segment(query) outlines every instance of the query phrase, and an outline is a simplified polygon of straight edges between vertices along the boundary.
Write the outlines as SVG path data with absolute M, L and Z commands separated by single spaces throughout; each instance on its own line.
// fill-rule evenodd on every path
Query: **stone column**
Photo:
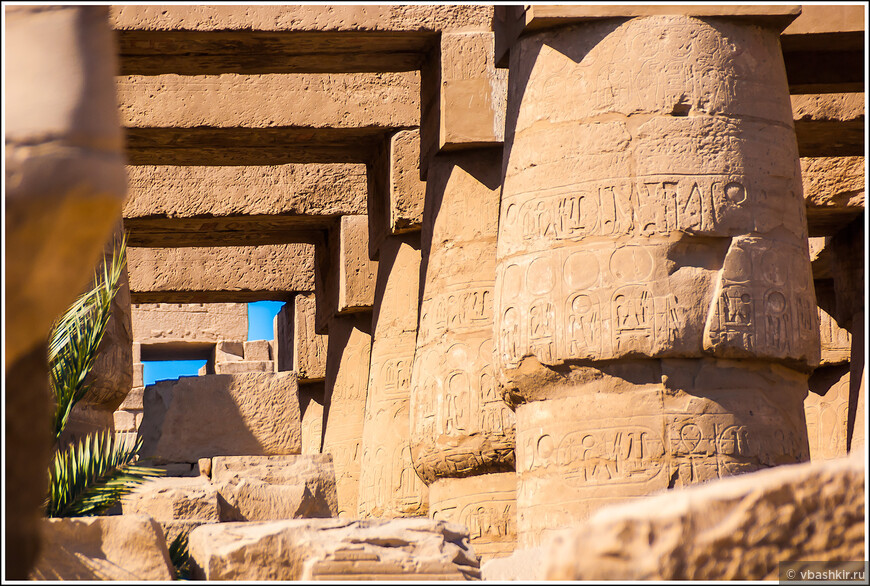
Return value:
M 326 412 L 322 452 L 332 454 L 335 471 L 339 518 L 356 518 L 358 507 L 361 450 L 371 351 L 371 313 L 364 314 L 336 317 L 329 323 L 324 408 Z
M 661 490 L 809 459 L 803 401 L 807 393 L 807 373 L 819 360 L 818 320 L 812 283 L 799 162 L 778 29 L 760 25 L 761 20 L 658 15 L 628 19 L 599 19 L 525 35 L 512 46 L 495 301 L 496 362 L 500 382 L 516 407 L 519 545 L 534 545 L 550 530 L 577 522 L 599 507 Z
M 417 328 L 420 259 L 419 234 L 386 237 L 381 245 L 372 324 L 373 336 L 363 436 L 358 516 L 386 518 L 427 515 L 428 489 L 415 472 L 411 457 L 409 409 L 412 365 L 414 357 Z
M 411 448 L 417 473 L 430 488 L 430 516 L 468 526 L 476 554 L 487 558 L 512 553 L 516 540 L 516 475 L 514 469 L 514 414 L 502 400 L 492 371 L 492 309 L 502 149 L 498 148 L 440 154 L 430 161 L 422 232 L 423 290 L 411 393 Z

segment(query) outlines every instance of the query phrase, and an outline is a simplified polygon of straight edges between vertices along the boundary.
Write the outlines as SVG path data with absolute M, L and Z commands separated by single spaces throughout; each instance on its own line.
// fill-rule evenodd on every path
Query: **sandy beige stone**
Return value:
M 145 515 L 119 515 L 73 518 L 43 519 L 41 523 L 45 548 L 31 575 L 32 580 L 73 580 L 96 581 L 100 580 L 133 581 L 151 580 L 162 581 L 172 580 L 175 576 L 161 527 L 157 522 Z
M 340 224 L 340 240 L 338 266 L 338 284 L 336 313 L 340 315 L 370 310 L 373 304 L 377 271 L 377 263 L 368 259 L 368 215 L 357 215 L 355 216 L 342 216 Z
M 659 495 L 638 503 L 603 509 L 586 524 L 573 530 L 550 546 L 547 580 L 776 580 L 779 576 L 779 563 L 800 560 L 829 561 L 863 560 L 865 555 L 864 490 L 864 458 L 853 457 L 827 462 L 788 466 Z
M 829 367 L 821 367 L 815 371 L 810 380 L 810 391 L 804 402 L 805 414 L 807 425 L 811 461 L 830 460 L 847 456 L 847 437 L 850 375 L 848 365 L 841 364 Z
M 850 121 L 863 119 L 865 112 L 865 98 L 863 92 L 841 93 L 797 94 L 790 96 L 793 114 L 795 121 Z
M 7 295 L 5 358 L 9 366 L 46 336 L 52 322 L 67 308 L 92 277 L 106 241 L 111 235 L 126 191 L 122 152 L 123 142 L 112 79 L 118 62 L 107 19 L 107 7 L 59 7 L 51 10 L 23 6 L 9 12 L 5 35 L 8 48 L 15 54 L 7 63 L 7 118 L 5 129 L 5 187 L 4 198 L 6 250 L 4 269 L 10 285 Z M 49 44 L 38 39 L 52 39 Z
M 248 361 L 269 361 L 273 360 L 271 344 L 269 340 L 250 340 L 244 342 L 244 359 Z
M 419 237 L 414 234 L 386 238 L 381 248 L 377 282 L 376 303 L 373 313 L 373 331 L 369 377 L 362 442 L 361 473 L 359 484 L 359 517 L 394 517 L 426 515 L 428 506 L 427 487 L 416 473 L 412 462 L 410 439 L 410 411 L 411 375 L 416 337 L 420 260 Z
M 678 486 L 806 460 L 809 454 L 803 405 L 809 372 L 820 362 L 819 327 L 808 249 L 806 216 L 791 106 L 777 32 L 751 24 L 753 19 L 697 19 L 677 15 L 636 18 L 620 23 L 601 20 L 524 35 L 511 48 L 509 95 L 495 293 L 496 371 L 506 394 L 517 407 L 518 532 L 521 547 L 536 545 L 552 529 L 579 521 L 604 504 Z M 740 70 L 741 82 L 728 82 Z
M 809 209 L 807 213 L 815 208 L 864 208 L 865 179 L 864 174 L 864 157 L 807 157 L 801 159 L 801 172 L 803 180 L 805 198 Z
M 850 362 L 851 342 L 851 336 L 848 330 L 841 328 L 829 313 L 820 307 L 818 311 L 820 326 L 821 352 L 821 359 L 820 366 L 844 363 Z
M 275 372 L 274 361 L 254 361 L 242 360 L 220 363 L 216 363 L 214 367 L 214 374 L 231 374 L 254 373 L 268 373 Z M 200 373 L 201 376 L 207 373 Z
M 158 478 L 144 483 L 122 499 L 122 509 L 124 515 L 146 515 L 159 522 L 182 520 L 220 521 L 220 506 L 217 492 L 204 476 L 192 478 L 176 478 L 172 477 Z
M 132 305 L 132 319 L 134 339 L 138 344 L 156 344 L 180 341 L 191 342 L 217 342 L 221 340 L 243 340 L 247 338 L 248 324 L 247 303 L 138 303 Z
M 420 129 L 399 131 L 390 138 L 389 154 L 390 166 L 389 195 L 389 230 L 391 234 L 417 231 L 421 228 L 426 187 L 426 183 L 420 179 Z
M 302 435 L 302 455 L 320 454 L 323 440 L 324 422 L 324 383 L 318 384 L 308 384 L 300 386 L 299 392 L 302 415 L 301 431 Z
M 300 417 L 295 373 L 290 372 L 276 373 L 256 373 L 233 375 L 210 375 L 198 377 L 183 377 L 176 381 L 162 381 L 146 388 L 144 395 L 144 415 L 139 432 L 143 440 L 142 456 L 156 461 L 171 462 L 196 462 L 199 458 L 221 455 L 264 455 L 297 454 L 301 451 Z
M 853 90 L 857 88 L 832 84 L 818 86 L 802 87 L 798 81 L 791 99 L 796 133 L 801 156 L 811 157 L 846 156 L 856 156 L 863 155 L 864 138 L 864 93 L 856 91 L 842 93 L 837 90 L 846 89 Z M 802 75 L 805 82 L 817 77 L 811 73 Z M 789 74 L 796 76 L 802 70 L 798 69 Z M 833 69 L 837 65 L 832 62 L 828 66 Z M 806 93 L 809 91 L 822 91 L 825 93 Z M 844 58 L 840 52 L 840 59 Z
M 189 537 L 193 577 L 210 580 L 325 580 L 344 579 L 367 580 L 455 580 L 480 579 L 479 564 L 467 542 L 467 533 L 462 526 L 423 519 L 397 519 L 393 520 L 297 520 L 266 523 L 226 523 L 196 528 Z M 245 562 L 257 558 L 259 563 Z
M 173 248 L 130 248 L 128 254 L 132 301 L 139 303 L 176 301 L 181 302 L 196 300 L 206 302 L 261 300 L 265 297 L 285 298 L 294 291 L 308 291 L 314 288 L 314 246 L 309 244 L 283 244 L 279 245 Z
M 221 521 L 256 521 L 298 518 L 333 517 L 337 515 L 337 502 L 334 469 L 330 455 L 312 454 L 314 455 L 256 457 L 257 456 L 215 457 L 212 461 L 212 482 L 221 495 Z
M 132 75 L 119 77 L 117 87 L 122 125 L 131 128 L 167 127 L 184 128 L 204 127 L 225 128 L 237 127 L 254 128 L 280 127 L 311 128 L 405 127 L 419 125 L 419 71 L 390 73 L 308 74 L 272 74 L 250 75 L 229 74 L 202 76 L 168 74 L 152 76 Z
M 325 407 L 328 413 L 325 422 L 322 453 L 332 454 L 335 471 L 338 506 L 338 516 L 342 518 L 357 518 L 359 485 L 364 420 L 369 374 L 371 347 L 371 313 L 337 317 L 330 324 L 325 387 Z
M 324 380 L 326 364 L 326 350 L 328 337 L 317 333 L 315 328 L 317 301 L 314 294 L 300 294 L 295 296 L 292 302 L 294 306 L 291 335 L 293 342 L 293 368 L 301 382 L 315 382 Z
M 159 165 L 126 166 L 130 189 L 124 205 L 125 224 L 136 226 L 135 220 L 141 218 L 180 218 L 200 216 L 273 215 L 328 216 L 365 213 L 366 173 L 364 164 L 338 163 L 253 166 L 189 166 Z
M 515 550 L 517 531 L 516 491 L 517 474 L 512 472 L 483 474 L 461 478 L 441 478 L 429 485 L 429 505 L 431 518 L 459 524 L 468 528 L 470 543 L 481 562 L 511 554 Z
M 541 546 L 536 548 L 516 550 L 508 556 L 491 559 L 481 563 L 482 581 L 542 581 L 546 579 L 545 570 L 543 563 L 547 555 L 547 550 Z
M 815 34 L 854 31 L 864 31 L 863 11 L 859 5 L 834 5 L 830 6 L 816 5 L 802 5 L 800 15 L 783 31 L 783 35 Z

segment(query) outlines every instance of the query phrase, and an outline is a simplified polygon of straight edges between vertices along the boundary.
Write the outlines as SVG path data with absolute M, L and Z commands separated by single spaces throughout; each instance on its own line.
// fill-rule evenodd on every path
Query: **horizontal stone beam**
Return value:
M 198 166 L 156 165 L 128 166 L 129 193 L 124 210 L 125 225 L 131 246 L 159 247 L 166 246 L 252 245 L 317 241 L 316 230 L 327 229 L 331 218 L 342 215 L 366 214 L 367 178 L 365 164 L 324 163 L 250 166 Z
M 809 232 L 810 236 L 821 236 L 832 235 L 849 223 L 865 209 L 865 170 L 864 157 L 860 157 L 823 157 L 801 158 L 800 161 Z
M 248 309 L 245 303 L 189 303 L 185 304 L 169 303 L 134 303 L 131 307 L 133 336 L 134 343 L 150 345 L 154 344 L 189 343 L 215 343 L 222 340 L 246 340 L 248 332 Z
M 128 268 L 130 275 L 131 298 L 133 303 L 242 302 L 268 299 L 289 300 L 295 293 L 314 290 L 314 244 L 284 244 L 282 245 L 164 248 L 128 248 Z
M 791 99 L 795 128 L 801 157 L 823 157 L 862 156 L 864 152 L 864 131 L 865 125 L 864 92 L 845 92 L 843 93 L 826 93 L 793 95 Z
M 232 128 L 236 127 L 253 128 L 291 127 L 312 129 L 323 128 L 402 127 L 419 125 L 419 71 L 393 73 L 345 74 L 276 74 L 246 75 L 234 74 L 181 76 L 173 74 L 150 76 L 134 75 L 118 77 L 117 85 L 122 124 L 129 128 L 192 128 L 199 127 Z

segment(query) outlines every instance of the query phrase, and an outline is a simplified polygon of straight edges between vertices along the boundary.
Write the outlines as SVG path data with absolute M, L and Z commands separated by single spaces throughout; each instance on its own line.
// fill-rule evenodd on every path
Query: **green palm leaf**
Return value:
M 78 298 L 64 315 L 56 322 L 51 331 L 49 346 L 50 387 L 55 399 L 54 429 L 56 442 L 62 433 L 73 407 L 86 394 L 88 387 L 85 381 L 92 369 L 98 348 L 103 338 L 111 313 L 111 305 L 120 285 L 120 280 L 126 261 L 126 235 L 114 251 L 111 264 L 103 263 L 102 276 L 95 276 L 95 287 Z
M 190 580 L 189 550 L 189 529 L 183 530 L 177 535 L 168 548 L 171 562 L 176 571 L 176 576 L 178 580 Z
M 142 444 L 140 438 L 134 443 L 128 440 L 118 440 L 110 430 L 88 435 L 76 443 L 56 452 L 49 473 L 49 495 L 45 505 L 47 517 L 70 517 L 100 514 L 115 504 L 124 496 L 147 480 L 164 474 L 163 470 L 141 466 L 133 463 Z

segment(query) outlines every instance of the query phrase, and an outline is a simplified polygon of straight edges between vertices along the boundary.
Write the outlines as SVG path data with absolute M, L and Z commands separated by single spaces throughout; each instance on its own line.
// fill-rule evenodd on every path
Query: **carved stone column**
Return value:
M 386 237 L 381 244 L 372 325 L 373 332 L 368 390 L 365 408 L 359 493 L 359 516 L 388 518 L 426 515 L 428 508 L 428 489 L 415 472 L 411 457 L 410 434 L 410 411 L 411 375 L 417 330 L 420 261 L 419 234 Z
M 422 245 L 424 282 L 411 393 L 411 445 L 416 471 L 430 488 L 430 516 L 469 526 L 473 546 L 478 556 L 489 557 L 511 554 L 516 544 L 516 527 L 514 451 L 515 440 L 514 415 L 501 398 L 492 369 L 492 310 L 501 163 L 501 148 L 440 154 L 430 162 L 423 222 Z
M 807 373 L 819 360 L 819 328 L 811 274 L 798 154 L 778 33 L 771 20 L 659 15 L 625 19 L 599 19 L 523 35 L 512 47 L 495 299 L 496 363 L 501 385 L 516 407 L 519 545 L 536 544 L 547 531 L 579 521 L 601 506 L 661 490 L 808 459 L 807 432 L 802 403 L 807 393 Z

